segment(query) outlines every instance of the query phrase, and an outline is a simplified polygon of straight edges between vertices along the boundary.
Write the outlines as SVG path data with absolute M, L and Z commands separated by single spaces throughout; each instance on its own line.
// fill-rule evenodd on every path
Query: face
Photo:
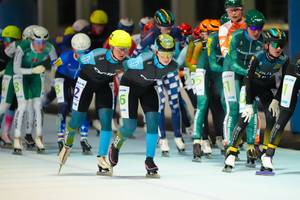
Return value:
M 113 55 L 118 61 L 122 61 L 123 60 L 128 56 L 129 50 L 130 49 L 126 48 L 113 47 L 112 50 Z
M 91 29 L 93 35 L 99 35 L 104 31 L 105 25 L 96 24 L 92 24 Z
M 33 40 L 32 43 L 33 48 L 35 52 L 40 53 L 42 53 L 45 48 L 46 41 L 44 40 Z
M 163 34 L 170 34 L 171 30 L 171 27 L 165 27 L 159 26 L 160 32 Z
M 5 37 L 4 39 L 3 37 L 3 42 L 4 48 L 8 47 L 10 43 L 12 43 L 14 40 L 11 38 L 9 38 Z
M 175 53 L 171 52 L 167 52 L 157 51 L 156 54 L 158 59 L 160 63 L 164 65 L 167 65 L 172 61 L 173 55 Z
M 280 43 L 273 41 L 269 43 L 268 46 L 269 47 L 268 50 L 270 55 L 276 58 L 280 56 L 281 55 L 283 51 L 284 45 L 283 43 Z
M 241 7 L 230 7 L 226 9 L 226 11 L 230 20 L 233 22 L 237 22 L 241 20 L 242 18 L 242 14 L 243 8 Z
M 248 34 L 251 39 L 255 40 L 259 39 L 260 36 L 262 32 L 263 27 L 251 26 L 250 25 L 247 29 Z
M 201 32 L 201 38 L 205 41 L 207 41 L 209 35 L 208 32 Z
M 73 49 L 74 54 L 76 59 L 77 59 L 83 55 L 85 55 L 87 52 L 87 50 L 77 50 Z

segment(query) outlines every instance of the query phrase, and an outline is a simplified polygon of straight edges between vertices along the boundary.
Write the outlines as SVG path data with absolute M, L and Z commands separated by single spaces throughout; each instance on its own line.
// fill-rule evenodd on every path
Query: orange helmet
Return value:
M 199 39 L 201 35 L 201 31 L 199 26 L 193 29 L 193 33 L 192 34 L 194 38 Z
M 200 28 L 201 32 L 207 32 L 208 31 L 208 27 L 210 23 L 210 19 L 203 19 L 205 20 L 201 21 L 198 27 Z
M 220 20 L 216 19 L 212 19 L 211 18 L 210 23 L 208 26 L 208 30 L 210 31 L 214 31 L 212 32 L 217 31 L 218 31 L 220 26 L 221 26 L 221 24 Z

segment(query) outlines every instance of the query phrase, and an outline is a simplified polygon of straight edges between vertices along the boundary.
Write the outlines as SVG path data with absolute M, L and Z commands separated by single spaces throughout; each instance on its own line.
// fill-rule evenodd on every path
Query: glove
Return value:
M 0 72 L 0 76 L 4 75 L 5 69 L 1 71 Z
M 242 114 L 242 118 L 246 118 L 244 120 L 245 123 L 249 123 L 250 120 L 253 114 L 254 113 L 252 104 L 247 104 L 245 108 L 245 109 Z
M 35 74 L 40 74 L 44 72 L 45 71 L 45 67 L 43 65 L 39 65 L 33 68 L 32 69 L 32 73 Z
M 268 111 L 271 112 L 272 112 L 272 116 L 277 118 L 279 114 L 279 104 L 278 100 L 275 99 L 274 98 L 269 106 Z

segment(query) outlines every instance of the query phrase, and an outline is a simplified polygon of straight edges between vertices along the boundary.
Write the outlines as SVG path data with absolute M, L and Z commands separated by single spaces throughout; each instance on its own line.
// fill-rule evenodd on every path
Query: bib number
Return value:
M 127 118 L 128 120 L 129 116 L 129 104 L 128 99 L 130 88 L 127 86 L 122 86 L 122 84 L 119 88 L 119 94 L 118 98 L 120 106 L 120 111 L 122 119 L 123 118 Z
M 197 69 L 196 72 L 192 72 L 191 75 L 192 84 L 194 91 L 197 95 L 204 95 L 205 93 L 205 76 L 206 70 L 202 69 Z
M 289 75 L 285 75 L 284 77 L 283 88 L 282 86 L 281 102 L 280 104 L 282 107 L 289 108 L 292 96 L 293 91 L 293 87 L 294 87 L 296 81 L 296 77 L 291 76 Z
M 72 108 L 73 110 L 77 111 L 79 106 L 80 99 L 82 92 L 84 89 L 87 83 L 88 82 L 80 78 L 79 77 L 76 83 L 76 85 L 74 89 L 74 94 Z
M 237 101 L 235 87 L 235 83 L 234 72 L 226 71 L 228 72 L 223 72 L 222 75 L 223 88 L 226 101 Z

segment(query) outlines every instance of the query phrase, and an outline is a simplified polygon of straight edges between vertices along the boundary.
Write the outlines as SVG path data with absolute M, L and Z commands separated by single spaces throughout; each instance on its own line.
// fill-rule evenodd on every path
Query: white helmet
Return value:
M 32 30 L 34 27 L 38 27 L 38 25 L 31 25 L 29 26 L 28 26 L 23 30 L 22 37 L 23 41 L 25 39 L 32 39 Z
M 33 27 L 32 30 L 32 39 L 43 40 L 48 40 L 49 38 L 49 34 L 47 29 L 41 26 L 36 26 L 38 27 Z
M 91 41 L 88 35 L 87 35 L 83 33 L 78 33 L 74 35 L 71 40 L 71 45 L 73 49 L 78 50 L 85 50 L 89 49 L 91 45 Z
M 82 31 L 85 27 L 90 25 L 88 21 L 84 19 L 79 19 L 75 21 L 72 26 L 75 31 L 78 32 Z

